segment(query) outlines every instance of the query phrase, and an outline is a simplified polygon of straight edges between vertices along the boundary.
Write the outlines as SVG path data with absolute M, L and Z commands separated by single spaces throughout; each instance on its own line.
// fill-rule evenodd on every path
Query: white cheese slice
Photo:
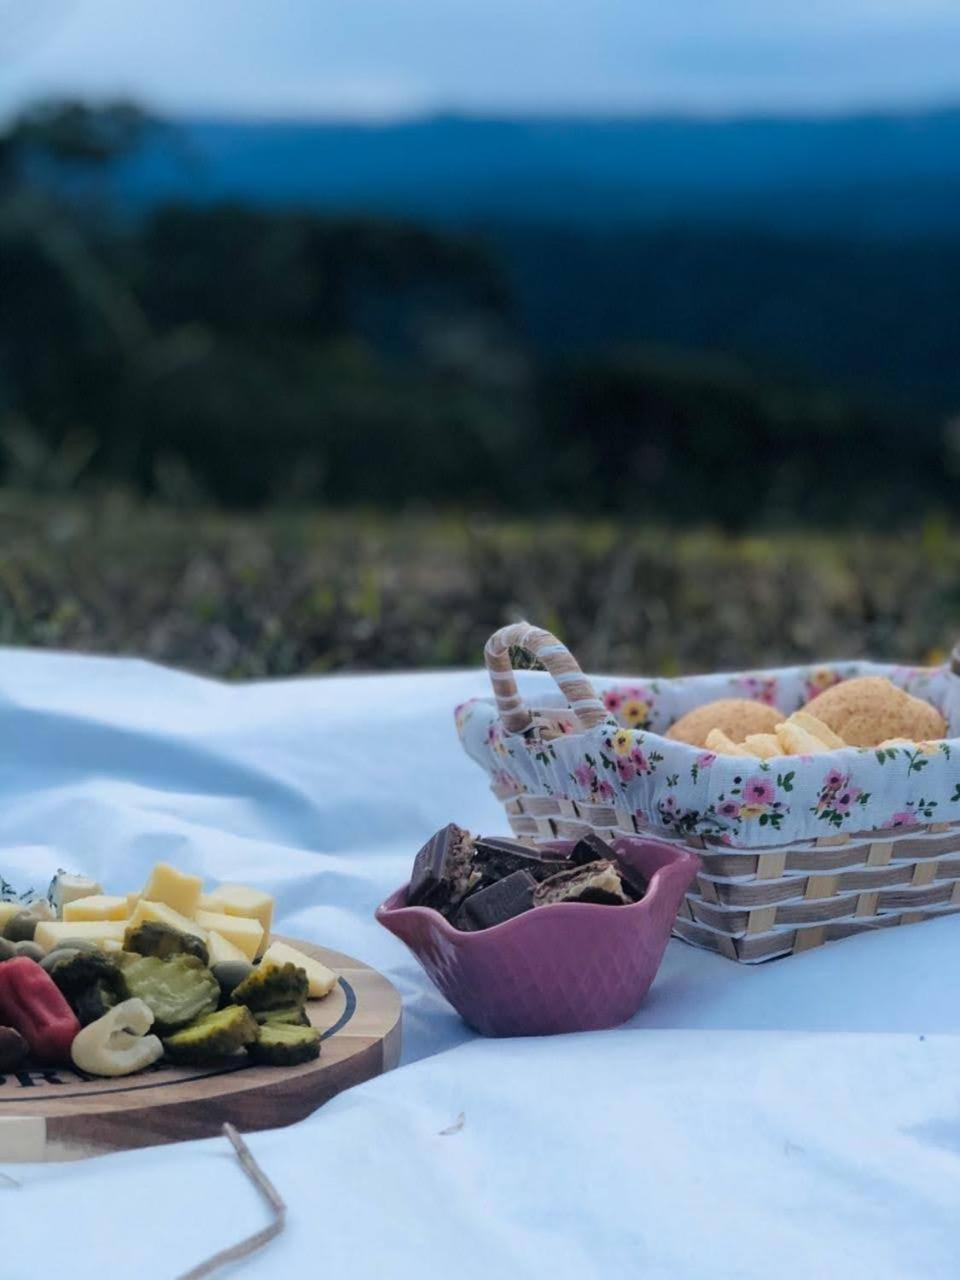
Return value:
M 273 941 L 267 949 L 260 962 L 262 966 L 281 966 L 287 962 L 304 969 L 308 977 L 310 998 L 321 998 L 327 995 L 337 983 L 337 974 L 317 960 L 307 955 L 286 943 Z
M 156 863 L 141 896 L 147 901 L 164 903 L 185 917 L 192 918 L 197 910 L 203 887 L 202 877 L 182 873 L 168 863 Z
M 183 933 L 201 938 L 206 942 L 206 930 L 193 920 L 186 917 L 165 903 L 152 901 L 142 898 L 138 903 L 130 918 L 130 925 L 135 926 L 145 922 L 155 922 L 165 924 Z
M 68 901 L 63 908 L 63 921 L 122 920 L 129 916 L 128 906 L 126 897 L 99 894 Z
M 259 921 L 263 930 L 263 946 L 268 941 L 271 933 L 274 904 L 274 899 L 267 893 L 250 887 L 236 884 L 222 884 L 201 898 L 200 909 L 233 916 L 251 918 Z
M 225 938 L 215 930 L 209 930 L 207 942 L 210 966 L 221 963 L 232 962 L 246 962 L 249 958 L 239 947 Z
M 196 921 L 203 929 L 215 931 L 241 951 L 245 959 L 252 961 L 259 950 L 263 937 L 263 930 L 258 920 L 242 917 L 235 917 L 220 913 L 206 911 L 201 909 L 197 912 Z
M 73 938 L 86 940 L 102 948 L 110 939 L 121 944 L 129 921 L 96 920 L 98 921 L 43 921 L 38 924 L 33 939 L 46 953 L 59 943 Z

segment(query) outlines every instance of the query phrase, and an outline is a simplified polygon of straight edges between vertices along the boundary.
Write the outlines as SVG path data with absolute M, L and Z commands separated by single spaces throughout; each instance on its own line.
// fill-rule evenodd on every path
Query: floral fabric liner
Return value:
M 536 727 L 524 734 L 505 733 L 492 699 L 474 699 L 456 709 L 457 729 L 466 752 L 488 773 L 494 790 L 503 800 L 520 793 L 612 805 L 627 812 L 638 824 L 676 838 L 696 834 L 735 848 L 751 849 L 814 839 L 820 836 L 908 827 L 931 822 L 960 822 L 960 735 L 960 694 L 960 678 L 947 667 L 921 668 L 850 662 L 742 673 L 628 681 L 593 681 L 610 714 L 608 722 L 581 733 L 557 691 L 532 703 Z M 788 715 L 828 686 L 859 675 L 880 675 L 937 707 L 948 721 L 949 739 L 911 748 L 850 748 L 809 756 L 792 756 L 767 761 L 715 755 L 660 736 L 682 714 L 703 703 L 725 697 L 747 697 L 775 706 Z

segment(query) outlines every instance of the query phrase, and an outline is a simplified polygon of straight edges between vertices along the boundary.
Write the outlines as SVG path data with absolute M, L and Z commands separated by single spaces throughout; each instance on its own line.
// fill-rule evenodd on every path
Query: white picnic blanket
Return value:
M 960 916 L 859 938 L 754 969 L 672 943 L 646 1005 L 619 1031 L 531 1041 L 480 1041 L 447 1007 L 403 947 L 372 920 L 373 909 L 406 875 L 418 843 L 448 819 L 488 832 L 506 829 L 497 804 L 457 742 L 451 709 L 486 689 L 482 672 L 320 679 L 229 687 L 138 662 L 6 651 L 0 655 L 0 872 L 21 887 L 44 887 L 56 867 L 85 871 L 118 890 L 137 884 L 160 856 L 210 877 L 258 883 L 276 894 L 280 929 L 356 955 L 386 972 L 405 997 L 404 1066 L 342 1096 L 296 1127 L 250 1136 L 249 1143 L 291 1207 L 283 1238 L 230 1274 L 247 1276 L 430 1277 L 741 1277 L 956 1278 L 960 1265 Z M 70 1164 L 0 1166 L 21 1185 L 0 1188 L 1 1280 L 99 1277 L 119 1264 L 138 1280 L 169 1280 L 267 1218 L 221 1139 Z

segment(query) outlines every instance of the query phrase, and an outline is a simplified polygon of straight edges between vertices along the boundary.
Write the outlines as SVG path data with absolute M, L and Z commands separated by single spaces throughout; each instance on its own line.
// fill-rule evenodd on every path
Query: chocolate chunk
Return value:
M 416 857 L 407 894 L 407 904 L 429 906 L 439 910 L 447 909 L 460 901 L 468 890 L 472 874 L 473 839 L 466 831 L 451 823 L 439 831 L 421 848 Z
M 634 902 L 644 898 L 650 883 L 642 872 L 621 856 L 614 854 L 614 859 L 622 884 L 625 895 Z
M 614 860 L 616 856 L 611 846 L 591 831 L 579 839 L 567 857 L 576 866 L 582 866 L 598 861 Z
M 532 907 L 536 881 L 527 871 L 519 870 L 485 888 L 480 889 L 464 900 L 455 922 L 457 926 L 469 931 L 485 929 L 521 914 Z
M 572 865 L 565 860 L 563 855 L 547 849 L 535 848 L 507 838 L 495 837 L 480 837 L 475 841 L 474 864 L 481 873 L 486 886 L 523 869 L 539 881 L 556 873 L 562 867 Z
M 602 860 L 561 872 L 539 884 L 533 893 L 533 906 L 538 907 L 566 901 L 590 902 L 611 905 L 624 905 L 627 901 L 617 869 L 611 860 Z
M 509 855 L 514 854 L 524 857 L 533 856 L 538 856 L 538 851 L 530 845 L 508 837 L 486 836 L 477 836 L 475 843 L 480 857 L 489 858 L 497 854 Z
M 648 882 L 645 876 L 624 858 L 609 844 L 592 832 L 580 839 L 568 855 L 571 862 L 578 866 L 582 866 L 598 860 L 611 860 L 618 870 L 626 897 L 632 901 L 640 900 L 647 892 Z

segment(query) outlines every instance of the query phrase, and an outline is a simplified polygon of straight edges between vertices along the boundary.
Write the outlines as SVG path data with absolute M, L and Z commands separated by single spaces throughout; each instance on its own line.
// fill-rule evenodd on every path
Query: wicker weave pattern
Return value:
M 942 824 L 913 828 L 909 834 L 874 832 L 860 836 L 833 836 L 799 844 L 739 852 L 691 839 L 675 841 L 700 856 L 704 868 L 685 901 L 674 931 L 681 939 L 739 961 L 756 962 L 801 951 L 860 932 L 960 911 L 960 827 Z M 537 841 L 575 838 L 592 830 L 604 838 L 641 833 L 664 839 L 662 831 L 645 830 L 629 815 L 607 806 L 589 805 L 551 797 L 512 794 L 504 800 L 509 821 L 516 835 Z
M 960 911 L 960 824 L 932 823 L 859 834 L 840 834 L 764 848 L 739 849 L 707 837 L 672 837 L 673 842 L 696 853 L 704 865 L 682 908 L 674 933 L 688 942 L 742 962 L 752 963 L 799 952 L 860 932 L 914 922 Z M 511 646 L 520 646 L 539 656 L 567 696 L 579 722 L 587 729 L 605 719 L 605 709 L 573 657 L 550 633 L 523 623 L 499 631 L 487 644 L 486 655 L 501 716 L 510 733 L 540 732 L 518 693 L 509 658 Z M 592 830 L 601 836 L 648 834 L 665 840 L 664 830 L 642 826 L 634 815 L 616 806 L 517 791 L 514 786 L 495 788 L 516 835 L 535 841 L 576 838 Z

